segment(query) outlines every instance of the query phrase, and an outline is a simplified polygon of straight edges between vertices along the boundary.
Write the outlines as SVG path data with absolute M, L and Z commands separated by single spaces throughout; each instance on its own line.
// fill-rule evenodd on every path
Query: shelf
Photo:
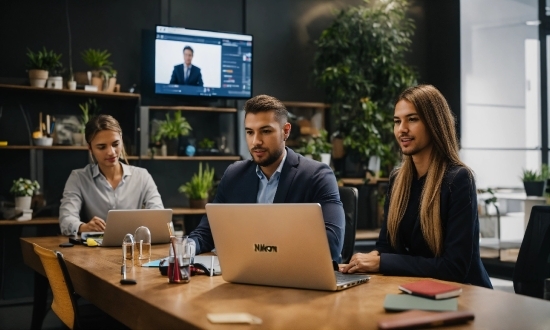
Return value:
M 4 149 L 19 150 L 29 150 L 34 149 L 45 150 L 88 150 L 88 147 L 84 146 L 60 146 L 62 145 L 56 146 L 33 146 L 15 145 L 11 146 L 7 145 L 9 146 L 0 146 L 0 150 Z
M 34 91 L 42 93 L 55 95 L 56 94 L 60 94 L 77 96 L 96 97 L 106 98 L 121 99 L 131 99 L 140 100 L 140 94 L 126 93 L 100 92 L 77 90 L 60 89 L 42 88 L 28 86 L 18 85 L 14 85 L 0 84 L 0 90 L 4 90 L 15 91 L 19 90 L 24 91 Z
M 240 156 L 194 156 L 190 157 L 186 156 L 154 156 L 153 158 L 146 156 L 142 156 L 141 160 L 162 160 L 185 161 L 237 161 L 241 159 Z
M 180 110 L 187 111 L 194 111 L 215 112 L 222 112 L 233 113 L 237 112 L 237 108 L 229 108 L 207 107 L 185 106 L 151 106 L 150 105 L 149 110 L 167 110 L 176 111 Z
M 18 221 L 16 220 L 0 220 L 0 226 L 8 225 L 9 226 L 33 225 L 46 225 L 59 224 L 59 222 L 58 218 L 48 217 L 46 218 L 35 218 L 31 220 Z

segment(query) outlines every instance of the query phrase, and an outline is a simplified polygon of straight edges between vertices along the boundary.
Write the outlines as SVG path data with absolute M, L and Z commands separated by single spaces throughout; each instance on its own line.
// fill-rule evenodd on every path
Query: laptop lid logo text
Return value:
M 271 252 L 276 253 L 277 251 L 277 246 L 267 246 L 263 244 L 254 244 L 254 251 L 257 252 Z

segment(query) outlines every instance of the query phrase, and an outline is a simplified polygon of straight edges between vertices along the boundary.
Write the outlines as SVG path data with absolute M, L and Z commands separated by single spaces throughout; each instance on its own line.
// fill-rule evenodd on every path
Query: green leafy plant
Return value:
M 213 186 L 214 180 L 214 168 L 210 169 L 207 163 L 205 170 L 203 172 L 202 161 L 199 164 L 199 171 L 193 175 L 190 181 L 179 187 L 178 191 L 185 194 L 190 199 L 207 199 L 211 190 Z
M 522 175 L 520 178 L 523 182 L 527 182 L 540 181 L 540 173 L 536 170 L 523 169 L 522 171 Z
M 207 138 L 205 138 L 200 141 L 199 142 L 199 148 L 204 149 L 210 149 L 214 148 L 215 143 L 214 141 Z
M 29 179 L 20 178 L 18 179 L 13 181 L 13 184 L 10 190 L 10 191 L 13 195 L 17 197 L 26 196 L 33 196 L 35 191 L 39 189 L 40 187 L 39 183 L 36 180 L 32 181 Z
M 39 70 L 46 70 L 50 72 L 55 73 L 62 69 L 61 54 L 56 53 L 52 50 L 47 50 L 44 46 L 43 49 L 36 52 L 34 52 L 27 48 L 27 54 L 28 59 L 27 68 L 30 70 L 36 69 Z
M 79 104 L 79 106 L 82 112 L 82 115 L 80 119 L 81 127 L 81 133 L 84 134 L 85 132 L 85 127 L 90 118 L 91 117 L 97 115 L 101 110 L 101 108 L 97 103 L 96 99 L 90 99 L 85 102 L 86 103 Z
M 332 149 L 332 144 L 328 142 L 328 132 L 323 129 L 319 130 L 319 135 L 306 138 L 300 140 L 300 146 L 295 151 L 303 155 L 312 155 L 312 158 L 320 162 L 322 153 L 331 153 Z
M 416 72 L 405 62 L 405 55 L 410 49 L 414 27 L 413 21 L 405 16 L 408 5 L 407 0 L 391 0 L 383 1 L 365 0 L 363 5 L 342 10 L 328 28 L 324 30 L 316 43 L 317 49 L 315 54 L 313 75 L 317 85 L 323 88 L 333 114 L 338 132 L 344 139 L 346 149 L 357 153 L 364 162 L 371 156 L 380 156 L 383 166 L 391 168 L 397 162 L 399 155 L 393 132 L 392 124 L 394 100 L 405 88 L 416 84 Z
M 169 139 L 174 139 L 180 136 L 187 136 L 192 129 L 186 118 L 181 115 L 181 111 L 176 111 L 172 120 L 169 115 L 170 114 L 166 114 L 166 120 L 160 122 L 159 128 L 154 138 L 155 141 L 159 141 L 164 138 Z
M 85 50 L 80 54 L 83 60 L 92 70 L 96 70 L 98 71 L 111 69 L 113 63 L 109 60 L 111 53 L 106 50 L 94 49 L 90 48 L 90 49 Z

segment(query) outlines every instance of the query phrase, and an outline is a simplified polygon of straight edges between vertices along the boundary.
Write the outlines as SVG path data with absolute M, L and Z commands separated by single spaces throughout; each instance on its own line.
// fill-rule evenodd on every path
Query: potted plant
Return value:
M 215 148 L 215 142 L 212 140 L 208 138 L 204 138 L 198 142 L 198 149 L 196 150 L 196 154 L 200 156 L 217 155 L 219 154 L 219 150 Z
M 90 48 L 82 52 L 81 55 L 83 60 L 91 69 L 92 76 L 91 80 L 91 84 L 98 87 L 98 91 L 101 91 L 103 88 L 104 81 L 107 74 L 107 70 L 111 69 L 112 62 L 109 60 L 111 53 L 106 50 L 94 49 Z
M 527 196 L 543 196 L 545 188 L 546 179 L 548 179 L 548 168 L 546 164 L 543 164 L 544 170 L 538 171 L 539 170 L 522 169 L 522 175 L 520 178 L 523 182 L 524 188 Z
M 22 210 L 27 210 L 31 209 L 31 199 L 34 194 L 40 187 L 39 183 L 36 180 L 32 181 L 29 179 L 20 178 L 14 181 L 10 191 L 15 197 L 15 208 Z
M 332 148 L 332 144 L 328 140 L 328 134 L 326 130 L 320 128 L 319 135 L 313 136 L 306 139 L 302 139 L 300 147 L 295 150 L 303 155 L 324 163 L 330 166 L 330 160 Z
M 181 111 L 176 111 L 172 120 L 167 112 L 165 121 L 160 121 L 159 127 L 154 139 L 157 143 L 163 139 L 167 147 L 167 155 L 177 155 L 178 145 L 180 136 L 187 136 L 192 129 L 186 118 L 181 115 Z
M 44 46 L 43 49 L 36 52 L 31 51 L 30 49 L 27 49 L 27 53 L 28 61 L 27 66 L 29 74 L 30 85 L 34 87 L 45 87 L 46 82 L 48 78 L 49 72 L 51 70 L 56 69 L 62 66 L 60 59 L 62 55 L 56 53 L 52 50 L 47 50 Z
M 84 137 L 85 133 L 85 127 L 91 116 L 94 116 L 98 114 L 101 108 L 97 104 L 96 99 L 90 99 L 84 103 L 78 105 L 82 112 L 80 119 L 80 132 L 76 132 L 72 134 L 73 140 L 73 144 L 78 146 L 79 145 L 85 145 L 85 141 Z
M 314 57 L 313 77 L 317 85 L 324 89 L 327 100 L 331 105 L 331 111 L 335 120 L 335 132 L 341 137 L 348 156 L 355 158 L 360 162 L 365 163 L 373 156 L 379 156 L 384 168 L 393 168 L 399 157 L 398 148 L 393 135 L 393 116 L 394 100 L 405 88 L 416 84 L 416 72 L 405 62 L 405 55 L 410 49 L 414 27 L 413 21 L 406 17 L 408 5 L 407 0 L 395 0 L 381 1 L 365 0 L 365 4 L 342 10 L 328 28 L 323 31 L 320 37 L 315 43 L 317 47 Z
M 214 182 L 214 168 L 210 169 L 207 163 L 205 170 L 203 172 L 202 161 L 199 164 L 199 171 L 193 175 L 190 181 L 179 187 L 178 191 L 185 194 L 189 200 L 190 208 L 204 208 L 208 200 L 209 194 L 213 186 Z

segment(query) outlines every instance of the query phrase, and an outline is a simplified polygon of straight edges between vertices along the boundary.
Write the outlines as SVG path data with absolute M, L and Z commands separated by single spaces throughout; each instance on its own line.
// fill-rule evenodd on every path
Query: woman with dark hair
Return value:
M 390 176 L 389 186 L 384 207 L 384 221 L 375 250 L 367 254 L 356 253 L 348 264 L 341 268 L 342 272 L 378 272 L 389 275 L 429 277 L 492 288 L 489 278 L 480 258 L 479 245 L 479 225 L 476 189 L 472 171 L 459 159 L 459 145 L 455 130 L 455 119 L 443 95 L 432 85 L 420 85 L 406 89 L 399 97 L 394 110 L 394 134 L 403 154 L 401 166 L 395 169 Z
M 90 231 L 105 231 L 105 221 L 108 211 L 112 209 L 164 209 L 161 197 L 150 174 L 144 169 L 128 165 L 127 159 L 122 140 L 122 130 L 117 120 L 108 115 L 100 115 L 90 119 L 85 128 L 85 138 L 88 144 L 91 163 L 84 168 L 72 171 L 66 183 L 60 208 L 60 226 L 62 234 L 67 235 Z M 120 159 L 124 160 L 127 164 L 121 163 Z

